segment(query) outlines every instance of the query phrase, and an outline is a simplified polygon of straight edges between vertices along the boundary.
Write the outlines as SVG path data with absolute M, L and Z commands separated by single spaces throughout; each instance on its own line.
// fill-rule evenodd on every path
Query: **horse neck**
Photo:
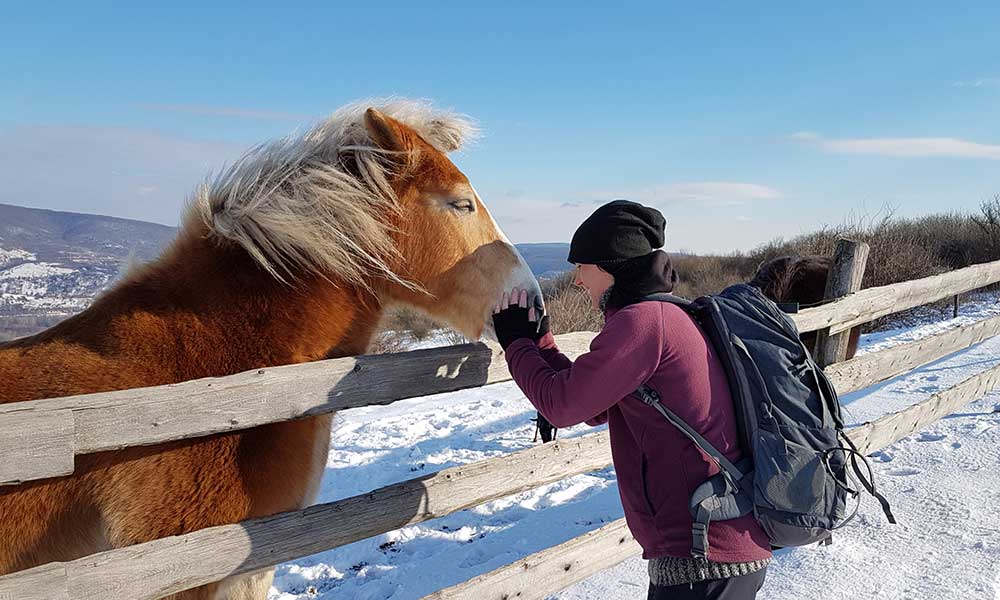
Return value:
M 259 267 L 245 251 L 235 245 L 216 242 L 201 234 L 184 233 L 162 259 L 135 274 L 93 307 L 106 313 L 104 323 L 117 323 L 114 338 L 132 340 L 133 354 L 142 354 L 143 347 L 153 356 L 163 357 L 164 350 L 173 354 L 165 358 L 177 362 L 179 378 L 219 375 L 269 365 L 281 365 L 364 353 L 374 334 L 383 309 L 374 295 L 315 275 L 303 275 L 290 284 L 282 283 Z

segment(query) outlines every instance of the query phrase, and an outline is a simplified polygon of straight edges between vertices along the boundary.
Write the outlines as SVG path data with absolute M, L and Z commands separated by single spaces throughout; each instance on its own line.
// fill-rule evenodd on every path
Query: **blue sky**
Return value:
M 1000 2 L 970 3 L 641 3 L 326 3 L 316 6 L 276 3 L 170 3 L 158 8 L 133 4 L 4 2 L 0 43 L 0 202 L 176 223 L 186 196 L 205 175 L 252 144 L 289 133 L 346 103 L 367 97 L 391 95 L 427 98 L 476 118 L 484 138 L 454 157 L 514 242 L 566 241 L 595 204 L 621 196 L 658 206 L 668 218 L 668 249 L 711 252 L 747 249 L 776 236 L 786 237 L 891 207 L 906 216 L 951 210 L 974 210 L 1000 188 Z

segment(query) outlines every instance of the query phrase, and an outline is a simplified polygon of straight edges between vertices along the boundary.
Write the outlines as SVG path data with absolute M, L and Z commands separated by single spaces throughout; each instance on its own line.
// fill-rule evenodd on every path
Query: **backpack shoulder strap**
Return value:
M 747 514 L 753 507 L 741 507 L 738 496 L 742 495 L 743 503 L 747 502 L 747 492 L 739 486 L 742 481 L 752 470 L 752 461 L 743 461 L 749 470 L 744 471 L 730 461 L 722 453 L 675 413 L 661 404 L 658 393 L 647 385 L 642 385 L 636 392 L 643 401 L 656 410 L 716 463 L 720 474 L 710 479 L 696 490 L 691 500 L 692 518 L 692 557 L 703 559 L 707 559 L 709 548 L 708 529 L 714 513 L 724 506 L 739 513 L 729 517 L 719 515 L 724 519 Z M 713 484 L 720 475 L 722 480 L 717 486 L 724 486 L 725 490 L 713 488 Z
M 642 401 L 656 410 L 678 429 L 706 454 L 716 462 L 720 470 L 733 488 L 737 488 L 736 482 L 740 481 L 746 474 L 699 433 L 675 413 L 661 403 L 658 393 L 645 384 L 639 387 L 636 392 Z
M 664 302 L 677 305 L 683 308 L 689 307 L 693 305 L 693 301 L 668 293 L 655 293 L 643 297 L 643 300 Z

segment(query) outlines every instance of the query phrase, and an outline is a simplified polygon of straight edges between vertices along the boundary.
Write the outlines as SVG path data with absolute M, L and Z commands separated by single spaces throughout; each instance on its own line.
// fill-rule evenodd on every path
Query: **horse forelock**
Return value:
M 214 236 L 240 244 L 252 258 L 275 277 L 286 282 L 304 271 L 369 289 L 375 276 L 410 286 L 390 266 L 399 255 L 391 237 L 393 217 L 400 209 L 392 181 L 398 163 L 371 140 L 364 125 L 364 113 L 369 106 L 413 129 L 427 143 L 443 154 L 458 149 L 477 133 L 472 121 L 462 115 L 433 108 L 428 102 L 397 99 L 361 101 L 342 108 L 303 133 L 255 147 L 199 187 L 187 212 L 186 227 L 203 226 Z

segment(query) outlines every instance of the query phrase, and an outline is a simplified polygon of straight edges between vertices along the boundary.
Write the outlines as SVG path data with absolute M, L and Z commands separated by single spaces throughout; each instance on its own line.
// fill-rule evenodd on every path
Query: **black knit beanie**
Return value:
M 665 219 L 657 209 L 626 200 L 615 200 L 600 207 L 578 227 L 572 238 L 568 259 L 569 262 L 579 264 L 611 264 L 646 255 L 663 246 L 665 231 Z

